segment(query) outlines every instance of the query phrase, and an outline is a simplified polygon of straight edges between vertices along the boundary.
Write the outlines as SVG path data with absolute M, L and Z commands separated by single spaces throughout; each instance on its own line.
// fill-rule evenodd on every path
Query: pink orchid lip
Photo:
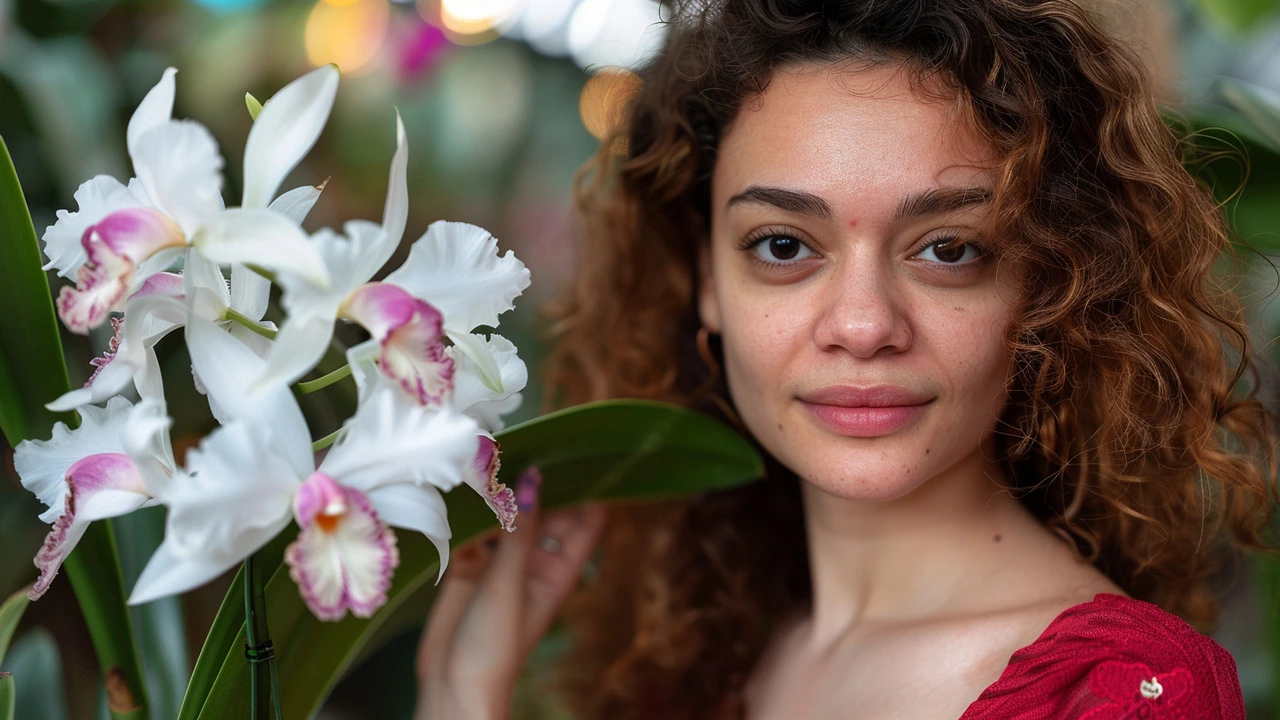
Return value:
M 446 353 L 443 341 L 443 316 L 435 307 L 393 284 L 376 282 L 361 286 L 349 296 L 340 310 L 340 316 L 361 323 L 380 344 L 382 350 L 376 363 L 383 374 L 400 385 L 405 392 L 424 405 L 439 404 L 453 391 L 454 360 Z
M 102 323 L 108 314 L 124 299 L 139 265 L 163 249 L 185 246 L 185 238 L 180 228 L 169 218 L 153 210 L 135 207 L 117 211 L 108 215 L 96 224 L 86 229 L 81 242 L 88 259 L 78 270 L 75 288 L 65 287 L 60 291 L 57 302 L 59 315 L 70 330 L 82 334 Z
M 286 549 L 285 560 L 305 602 L 318 619 L 328 621 L 341 620 L 349 610 L 356 617 L 369 617 L 387 601 L 392 575 L 400 561 L 395 536 L 377 514 L 367 496 L 358 490 L 340 485 L 329 475 L 316 471 L 298 487 L 293 508 L 301 530 L 296 540 Z M 359 559 L 372 565 L 367 567 L 349 567 L 352 556 L 348 551 L 353 547 L 360 547 Z
M 101 453 L 88 456 L 72 464 L 65 473 L 67 488 L 62 515 L 54 520 L 43 544 L 34 559 L 34 564 L 40 571 L 39 577 L 27 595 L 32 600 L 36 600 L 48 590 L 62 563 L 74 548 L 91 518 L 77 522 L 77 515 L 92 496 L 101 491 L 123 491 L 137 494 L 140 507 L 148 498 L 142 478 L 131 458 L 123 453 Z
M 472 471 L 474 474 L 476 489 L 494 512 L 502 529 L 512 533 L 515 529 L 515 523 L 519 510 L 514 492 L 504 484 L 498 482 L 497 477 L 500 467 L 500 446 L 496 441 L 485 435 L 480 435 L 478 451 L 473 461 Z

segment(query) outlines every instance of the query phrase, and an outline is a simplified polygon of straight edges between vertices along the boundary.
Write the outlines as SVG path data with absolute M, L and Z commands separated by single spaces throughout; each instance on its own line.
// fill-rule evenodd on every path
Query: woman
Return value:
M 576 293 L 563 316 L 549 378 L 563 405 L 608 397 L 654 397 L 723 413 L 776 461 L 761 484 L 668 505 L 536 516 L 536 483 L 524 483 L 522 527 L 491 551 L 474 546 L 454 558 L 420 652 L 421 718 L 505 717 L 519 667 L 572 588 L 601 527 L 608 526 L 598 573 L 568 608 L 576 642 L 565 662 L 567 703 L 581 718 L 1244 718 L 1231 656 L 1182 621 L 1207 626 L 1215 613 L 1208 580 L 1228 542 L 1256 547 L 1273 498 L 1270 425 L 1259 403 L 1243 395 L 1250 349 L 1238 302 L 1212 282 L 1211 267 L 1227 247 L 1227 231 L 1211 197 L 1182 167 L 1186 147 L 1161 122 L 1140 62 L 1097 28 L 1080 7 L 1062 0 L 722 0 L 679 5 L 665 49 L 645 70 L 620 138 L 605 142 L 579 187 L 584 247 Z

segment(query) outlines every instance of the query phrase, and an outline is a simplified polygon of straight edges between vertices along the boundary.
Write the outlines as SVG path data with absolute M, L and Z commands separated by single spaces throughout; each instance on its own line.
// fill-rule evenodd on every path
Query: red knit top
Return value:
M 1235 663 L 1228 652 L 1175 616 L 1151 604 L 1113 594 L 1099 594 L 1092 600 L 1061 612 L 1034 643 L 1015 652 L 1002 675 L 971 704 L 959 720 L 1245 720 L 1245 711 Z

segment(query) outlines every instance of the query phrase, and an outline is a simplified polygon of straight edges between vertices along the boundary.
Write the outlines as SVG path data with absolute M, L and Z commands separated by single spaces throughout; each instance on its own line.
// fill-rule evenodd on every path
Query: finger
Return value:
M 476 593 L 481 580 L 490 567 L 497 542 L 496 533 L 487 533 L 470 541 L 453 552 L 440 588 L 431 607 L 423 638 L 419 645 L 418 662 L 420 671 L 432 666 L 432 658 L 446 657 L 454 636 Z
M 523 588 L 527 562 L 540 531 L 539 490 L 542 480 L 537 468 L 530 468 L 523 473 L 517 481 L 515 491 L 519 514 L 515 531 L 507 534 L 499 539 L 498 547 L 493 558 L 491 570 L 481 582 L 480 592 L 497 606 L 510 609 L 516 617 L 523 600 Z
M 521 631 L 521 645 L 530 650 L 545 633 L 561 607 L 579 580 L 583 566 L 597 543 L 605 524 L 607 513 L 602 504 L 549 513 L 542 524 L 542 534 L 555 540 L 559 546 L 554 553 L 540 548 L 533 553 L 528 562 L 528 583 L 526 587 L 524 622 Z

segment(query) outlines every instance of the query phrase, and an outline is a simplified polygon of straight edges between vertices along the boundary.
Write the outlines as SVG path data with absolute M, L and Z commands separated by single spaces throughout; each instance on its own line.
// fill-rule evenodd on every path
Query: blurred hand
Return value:
M 417 657 L 419 692 L 416 720 L 493 720 L 509 717 L 514 686 L 526 659 L 548 629 L 557 612 L 577 582 L 584 563 L 601 533 L 607 512 L 599 505 L 550 512 L 543 518 L 537 504 L 539 478 L 536 471 L 523 475 L 515 490 L 520 509 L 515 532 L 490 535 L 459 549 L 452 557 L 426 627 Z

